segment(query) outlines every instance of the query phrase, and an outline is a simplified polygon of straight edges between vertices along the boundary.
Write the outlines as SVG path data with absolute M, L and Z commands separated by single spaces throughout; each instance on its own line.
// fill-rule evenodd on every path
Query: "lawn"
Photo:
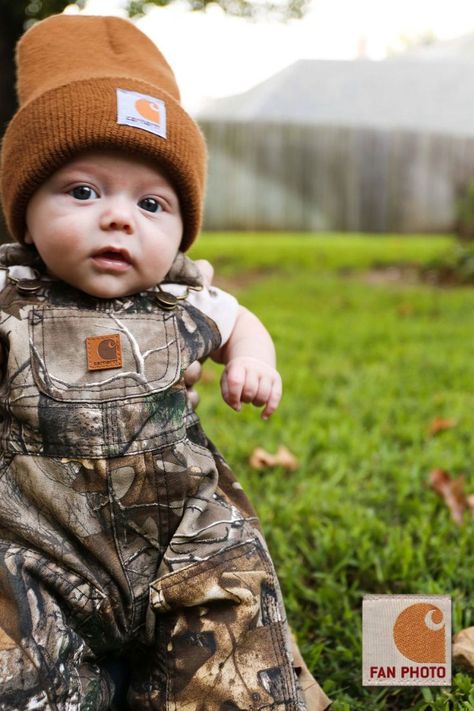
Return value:
M 455 527 L 444 504 L 427 487 L 428 472 L 437 467 L 466 476 L 466 488 L 474 493 L 474 288 L 441 289 L 409 279 L 370 278 L 373 265 L 426 264 L 449 248 L 450 238 L 381 236 L 220 234 L 203 236 L 191 255 L 212 260 L 220 283 L 263 319 L 275 341 L 285 389 L 281 406 L 269 422 L 260 421 L 257 411 L 248 407 L 238 415 L 223 403 L 218 391 L 219 366 L 207 365 L 200 412 L 205 428 L 228 459 L 259 512 L 282 583 L 289 616 L 307 662 L 328 694 L 335 700 L 332 711 L 449 710 L 474 709 L 474 678 L 456 667 L 451 689 L 364 688 L 361 684 L 361 601 L 363 593 L 431 593 L 452 595 L 454 632 L 473 624 L 474 521 L 467 518 L 463 526 Z M 289 474 L 277 469 L 263 473 L 251 471 L 247 458 L 256 445 L 274 451 L 280 443 L 286 445 L 300 459 L 299 471 Z M 435 417 L 454 419 L 456 426 L 433 437 L 428 427 Z

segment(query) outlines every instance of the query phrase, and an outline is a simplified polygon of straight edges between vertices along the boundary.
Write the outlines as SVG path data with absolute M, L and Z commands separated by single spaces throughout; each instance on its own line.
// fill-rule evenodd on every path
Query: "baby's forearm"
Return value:
M 264 362 L 275 368 L 276 358 L 274 344 L 268 332 L 262 323 L 254 314 L 244 307 L 239 306 L 238 316 L 231 335 L 225 345 L 212 354 L 212 358 L 217 362 L 227 364 L 234 358 L 243 357 L 248 357 L 255 358 Z

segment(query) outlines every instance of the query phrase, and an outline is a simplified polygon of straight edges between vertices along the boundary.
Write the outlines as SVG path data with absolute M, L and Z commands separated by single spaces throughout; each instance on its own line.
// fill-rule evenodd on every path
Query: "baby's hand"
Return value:
M 276 409 L 280 401 L 282 393 L 282 385 L 281 378 L 277 370 L 262 360 L 252 357 L 240 356 L 232 359 L 227 363 L 221 378 L 221 390 L 223 398 L 234 410 L 240 411 L 242 402 L 251 403 L 257 406 L 266 405 L 261 415 L 263 419 L 267 419 Z

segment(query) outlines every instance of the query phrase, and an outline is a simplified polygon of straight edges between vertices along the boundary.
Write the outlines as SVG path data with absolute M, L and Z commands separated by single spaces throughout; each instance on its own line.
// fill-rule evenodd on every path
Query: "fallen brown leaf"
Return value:
M 466 496 L 466 499 L 467 505 L 471 512 L 473 519 L 474 517 L 474 494 L 470 494 Z
M 436 469 L 430 472 L 429 478 L 430 488 L 442 498 L 450 510 L 453 521 L 457 524 L 463 523 L 463 514 L 468 505 L 467 498 L 464 489 L 464 475 L 461 475 L 455 479 L 451 478 L 450 474 L 444 470 L 440 469 Z
M 254 450 L 250 456 L 249 461 L 251 467 L 258 470 L 280 466 L 289 471 L 295 471 L 299 465 L 298 461 L 294 455 L 284 446 L 279 446 L 275 455 L 271 454 L 259 446 Z
M 462 630 L 454 636 L 453 640 L 452 655 L 454 660 L 474 670 L 474 627 L 470 627 Z
M 408 303 L 403 303 L 398 306 L 397 311 L 400 316 L 405 317 L 410 316 L 414 313 L 414 308 L 412 304 Z
M 456 427 L 457 423 L 454 419 L 435 417 L 431 422 L 428 428 L 428 435 L 434 436 L 441 432 L 445 431 L 452 428 Z

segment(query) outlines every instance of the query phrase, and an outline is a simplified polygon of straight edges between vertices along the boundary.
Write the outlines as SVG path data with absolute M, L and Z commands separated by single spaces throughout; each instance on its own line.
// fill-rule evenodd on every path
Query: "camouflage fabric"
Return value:
M 128 698 L 131 709 L 159 709 L 163 711 L 306 710 L 291 660 L 287 622 L 273 566 L 256 517 L 237 480 L 204 433 L 195 414 L 187 412 L 183 371 L 194 359 L 202 359 L 221 343 L 216 323 L 183 300 L 171 311 L 161 309 L 155 289 L 135 296 L 108 301 L 92 298 L 60 282 L 41 279 L 29 287 L 23 278 L 15 283 L 14 270 L 8 267 L 9 279 L 0 294 L 0 340 L 3 353 L 0 460 L 0 711 L 57 709 L 62 711 L 109 709 L 114 687 L 105 669 L 105 660 L 115 654 L 126 658 L 131 670 Z M 101 368 L 89 370 L 89 347 L 108 337 L 98 361 Z M 20 258 L 12 251 L 4 251 L 4 268 Z M 102 368 L 100 358 L 110 358 L 113 368 Z M 118 337 L 122 350 L 109 355 Z

